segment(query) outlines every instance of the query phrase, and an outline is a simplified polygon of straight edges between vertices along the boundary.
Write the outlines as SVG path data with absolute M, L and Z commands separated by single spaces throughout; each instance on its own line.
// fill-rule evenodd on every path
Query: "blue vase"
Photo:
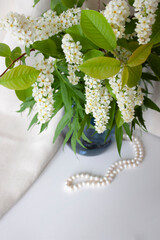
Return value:
M 108 137 L 106 141 L 105 140 L 106 135 L 109 130 L 107 130 L 103 133 L 101 134 L 95 133 L 95 129 L 91 128 L 89 128 L 85 127 L 84 132 L 85 136 L 92 142 L 90 143 L 87 142 L 81 138 L 81 140 L 82 144 L 87 148 L 83 148 L 80 144 L 77 143 L 76 148 L 76 153 L 81 155 L 90 156 L 95 156 L 100 154 L 107 150 L 110 145 L 114 139 L 114 128 L 113 128 Z M 71 141 L 69 140 L 67 144 L 71 147 Z M 93 120 L 92 118 L 91 123 L 94 127 L 94 119 Z

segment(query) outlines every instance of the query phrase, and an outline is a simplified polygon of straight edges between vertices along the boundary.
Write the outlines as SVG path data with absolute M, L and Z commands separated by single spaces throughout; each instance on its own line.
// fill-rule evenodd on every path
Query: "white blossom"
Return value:
M 125 85 L 122 90 L 122 68 L 119 73 L 116 75 L 110 78 L 109 79 L 109 83 L 112 89 L 114 94 L 116 95 L 117 103 L 122 115 L 124 122 L 131 122 L 134 118 L 134 114 L 135 110 L 134 109 L 136 105 L 141 106 L 143 103 L 143 94 L 140 86 L 138 86 L 130 88 L 126 85 Z
M 83 55 L 80 50 L 82 49 L 82 46 L 81 46 L 79 41 L 75 43 L 71 36 L 69 34 L 65 34 L 62 40 L 62 48 L 65 55 L 66 61 L 67 63 L 68 61 L 68 74 L 69 74 L 68 78 L 70 82 L 74 85 L 78 84 L 80 78 L 77 76 L 76 75 L 76 71 L 79 71 L 78 68 L 79 65 L 83 63 Z
M 125 29 L 125 25 L 126 21 L 129 21 L 130 10 L 128 5 L 126 1 L 124 0 L 111 0 L 106 6 L 104 11 L 102 11 L 102 13 L 110 24 L 117 38 L 122 38 L 124 35 Z
M 72 8 L 64 12 L 58 16 L 57 16 L 55 11 L 49 10 L 43 14 L 43 16 L 35 18 L 29 17 L 31 16 L 26 16 L 23 14 L 14 13 L 12 12 L 8 14 L 5 18 L 0 20 L 0 27 L 1 31 L 3 29 L 10 32 L 10 33 L 14 35 L 14 36 L 18 42 L 19 43 L 28 46 L 34 42 L 40 40 L 38 41 L 44 40 L 72 26 L 80 23 L 81 8 Z
M 53 91 L 52 84 L 54 80 L 52 73 L 54 70 L 54 65 L 55 59 L 51 58 L 50 59 L 42 60 L 41 62 L 37 62 L 34 67 L 38 70 L 40 70 L 40 73 L 38 77 L 36 82 L 33 85 L 33 94 L 32 94 L 36 103 L 37 110 L 38 114 L 38 121 L 42 124 L 47 122 L 50 120 L 53 113 L 54 108 L 53 107 L 54 102 L 53 97 Z
M 138 39 L 139 44 L 145 44 L 149 42 L 150 41 L 150 37 L 152 33 L 152 25 L 154 24 L 156 15 L 155 13 L 157 9 L 159 1 L 160 0 L 135 0 L 133 5 L 135 8 L 135 16 L 138 20 L 135 31 L 136 31 Z
M 85 81 L 85 89 L 86 101 L 85 110 L 86 114 L 92 113 L 94 118 L 95 126 L 95 128 L 98 133 L 102 133 L 106 130 L 106 126 L 108 122 L 109 116 L 108 117 L 110 106 L 110 102 L 112 98 L 108 92 L 107 88 L 104 86 L 103 85 L 103 81 L 85 75 L 84 79 Z

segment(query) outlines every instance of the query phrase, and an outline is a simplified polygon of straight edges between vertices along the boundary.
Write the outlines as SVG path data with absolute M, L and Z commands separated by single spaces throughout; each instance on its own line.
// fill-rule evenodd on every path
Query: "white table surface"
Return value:
M 97 189 L 83 189 L 73 193 L 64 192 L 64 182 L 70 175 L 84 171 L 95 174 L 104 174 L 106 169 L 115 161 L 119 159 L 114 142 L 107 151 L 101 155 L 94 157 L 75 156 L 71 149 L 67 146 L 59 151 L 35 183 L 16 205 L 4 216 L 0 222 L 0 240 L 160 240 L 160 138 L 144 133 L 142 138 L 145 148 L 146 155 L 143 163 L 137 168 L 126 170 L 120 173 L 110 186 Z M 123 145 L 123 156 L 131 157 L 132 149 L 126 141 Z

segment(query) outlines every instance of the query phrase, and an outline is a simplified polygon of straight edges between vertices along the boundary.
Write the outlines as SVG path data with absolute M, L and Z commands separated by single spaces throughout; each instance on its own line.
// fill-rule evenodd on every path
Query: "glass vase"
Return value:
M 91 143 L 88 142 L 81 138 L 80 140 L 85 147 L 86 148 L 82 147 L 79 143 L 77 143 L 76 148 L 76 153 L 81 155 L 90 156 L 95 156 L 100 154 L 107 150 L 108 148 L 111 144 L 114 139 L 114 128 L 113 128 L 108 137 L 106 141 L 105 140 L 107 134 L 109 130 L 106 130 L 104 133 L 100 134 L 96 133 L 94 128 L 87 128 L 87 125 L 84 129 L 84 133 L 86 136 L 91 142 Z M 70 140 L 66 143 L 70 146 L 68 147 L 71 147 L 71 139 L 68 139 Z M 68 129 L 65 129 L 65 131 L 63 133 L 64 136 L 66 134 Z M 92 118 L 91 123 L 94 127 L 94 121 Z

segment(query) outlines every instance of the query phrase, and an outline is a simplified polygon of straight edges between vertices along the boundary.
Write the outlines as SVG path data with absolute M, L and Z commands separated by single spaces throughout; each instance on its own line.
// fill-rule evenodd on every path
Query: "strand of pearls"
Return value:
M 75 191 L 82 188 L 83 187 L 103 187 L 110 184 L 115 178 L 118 174 L 120 172 L 128 168 L 139 166 L 139 164 L 143 161 L 144 155 L 144 150 L 142 144 L 138 138 L 133 136 L 132 139 L 132 141 L 130 141 L 133 147 L 135 153 L 135 157 L 132 159 L 121 160 L 117 161 L 110 166 L 104 176 L 94 176 L 90 174 L 86 173 L 80 173 L 72 176 L 66 180 L 65 185 L 67 190 L 71 191 Z M 129 139 L 127 135 L 123 135 L 123 140 L 128 140 L 129 142 Z

